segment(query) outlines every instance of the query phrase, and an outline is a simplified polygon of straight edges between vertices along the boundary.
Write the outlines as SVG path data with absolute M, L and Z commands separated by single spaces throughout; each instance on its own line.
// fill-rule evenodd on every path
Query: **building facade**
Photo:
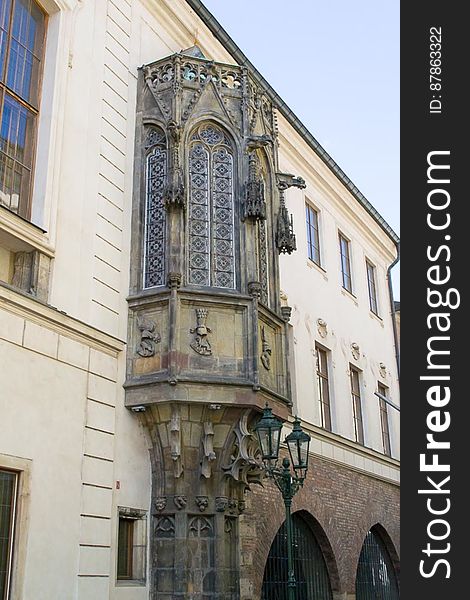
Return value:
M 253 427 L 267 402 L 289 431 L 295 413 L 311 437 L 309 479 L 293 501 L 297 598 L 367 599 L 378 584 L 383 598 L 398 598 L 399 400 L 393 310 L 388 288 L 389 269 L 397 257 L 397 237 L 197 0 L 5 0 L 0 4 L 1 132 L 0 165 L 0 345 L 2 376 L 0 391 L 0 599 L 263 600 L 283 598 L 286 573 L 284 510 L 280 496 L 263 472 Z

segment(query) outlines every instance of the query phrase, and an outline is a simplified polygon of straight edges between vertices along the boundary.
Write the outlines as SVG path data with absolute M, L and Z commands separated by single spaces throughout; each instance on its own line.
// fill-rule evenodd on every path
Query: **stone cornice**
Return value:
M 116 357 L 124 349 L 126 343 L 60 311 L 55 308 L 28 295 L 20 292 L 8 285 L 0 282 L 0 309 L 4 309 L 25 319 L 47 328 L 59 334 L 73 339 L 81 343 Z

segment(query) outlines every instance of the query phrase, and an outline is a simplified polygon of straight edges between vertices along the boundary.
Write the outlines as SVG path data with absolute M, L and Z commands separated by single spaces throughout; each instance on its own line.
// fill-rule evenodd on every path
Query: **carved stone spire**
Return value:
M 291 187 L 296 187 L 302 189 L 306 187 L 305 181 L 300 177 L 296 177 L 290 174 L 277 173 L 277 183 L 280 195 L 280 209 L 277 222 L 276 243 L 279 253 L 286 253 L 290 254 L 296 250 L 296 239 L 293 230 L 293 220 L 292 215 L 289 216 L 285 202 L 285 190 Z
M 255 151 L 249 153 L 249 171 L 248 180 L 246 188 L 246 193 L 244 209 L 244 218 L 262 219 L 266 219 L 266 204 L 264 192 L 264 183 L 259 174 L 259 161 Z

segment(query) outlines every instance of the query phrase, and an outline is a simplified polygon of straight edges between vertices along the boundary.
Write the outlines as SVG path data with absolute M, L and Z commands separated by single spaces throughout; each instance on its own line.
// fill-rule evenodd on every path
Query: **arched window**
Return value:
M 295 600 L 332 600 L 332 593 L 329 575 L 322 551 L 311 528 L 301 515 L 295 514 L 291 517 L 293 521 L 293 555 L 295 579 L 296 579 Z M 287 533 L 285 522 L 279 530 L 272 544 L 265 568 L 261 598 L 263 600 L 288 600 L 287 591 L 288 568 L 287 563 Z
M 356 600 L 399 600 L 399 595 L 398 584 L 391 558 L 387 549 L 380 536 L 372 528 L 367 534 L 362 548 L 359 560 L 356 577 Z
M 232 143 L 222 129 L 213 124 L 206 123 L 198 127 L 193 133 L 190 139 L 189 160 L 189 186 L 190 190 L 188 235 L 189 239 L 189 268 L 188 279 L 189 283 L 204 286 L 211 286 L 235 289 L 234 248 L 234 215 L 233 190 L 234 164 Z
M 166 183 L 167 171 L 167 151 L 166 136 L 162 129 L 152 126 L 147 132 L 145 145 L 146 159 L 145 163 L 146 167 L 145 177 L 146 181 L 145 220 L 144 249 L 144 289 L 165 284 L 165 255 L 166 233 L 166 212 L 163 203 L 163 194 Z

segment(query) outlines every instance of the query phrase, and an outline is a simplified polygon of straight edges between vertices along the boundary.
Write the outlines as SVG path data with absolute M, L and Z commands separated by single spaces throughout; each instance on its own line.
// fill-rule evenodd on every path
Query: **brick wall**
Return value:
M 399 530 L 399 487 L 318 457 L 311 457 L 309 474 L 304 487 L 295 497 L 293 503 L 293 512 L 302 510 L 310 523 L 324 554 L 330 574 L 330 578 L 335 598 L 354 598 L 356 569 L 363 541 L 368 530 L 376 524 L 380 524 L 382 536 L 398 572 Z M 264 488 L 257 487 L 247 494 L 247 510 L 240 520 L 240 540 L 241 600 L 259 600 L 265 565 L 272 542 L 285 517 L 284 507 L 280 493 L 270 481 L 266 481 Z

